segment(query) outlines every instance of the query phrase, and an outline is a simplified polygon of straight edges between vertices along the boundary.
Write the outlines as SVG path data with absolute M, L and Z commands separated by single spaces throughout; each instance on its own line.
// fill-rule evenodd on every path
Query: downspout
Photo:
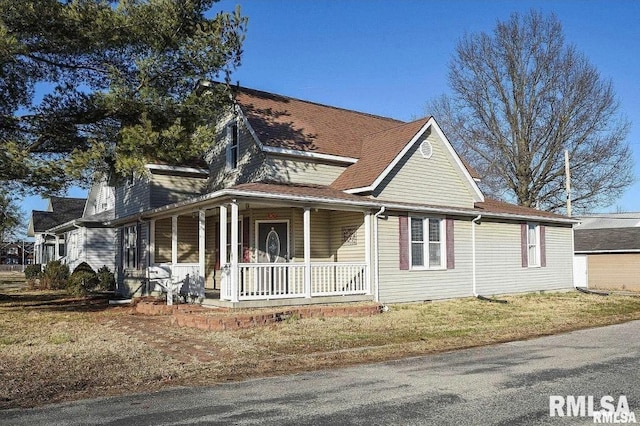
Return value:
M 375 301 L 379 303 L 379 252 L 378 229 L 378 217 L 385 212 L 386 208 L 385 206 L 382 206 L 378 212 L 374 214 L 374 275 L 375 297 Z
M 476 244 L 475 240 L 476 232 L 476 225 L 478 221 L 482 218 L 482 215 L 478 215 L 477 217 L 472 220 L 472 292 L 474 297 L 479 297 L 476 287 L 477 283 L 476 276 Z

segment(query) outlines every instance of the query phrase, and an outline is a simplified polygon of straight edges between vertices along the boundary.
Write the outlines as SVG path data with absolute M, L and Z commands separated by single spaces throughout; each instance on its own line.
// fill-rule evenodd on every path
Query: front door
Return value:
M 267 273 L 261 276 L 259 285 L 263 290 L 272 294 L 286 294 L 288 291 L 288 271 L 286 265 L 276 265 L 288 262 L 289 258 L 289 235 L 288 222 L 281 221 L 279 222 L 258 222 L 257 231 L 258 250 L 257 259 L 259 263 L 270 263 L 274 265 L 268 268 Z

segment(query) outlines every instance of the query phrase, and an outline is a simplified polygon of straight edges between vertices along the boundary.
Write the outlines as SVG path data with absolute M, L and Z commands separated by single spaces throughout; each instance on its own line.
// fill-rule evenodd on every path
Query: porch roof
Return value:
M 349 209 L 376 210 L 381 209 L 429 214 L 439 214 L 474 217 L 481 213 L 484 217 L 502 218 L 516 220 L 535 220 L 570 224 L 577 223 L 576 220 L 560 215 L 492 200 L 487 200 L 482 203 L 476 203 L 474 208 L 462 208 L 391 201 L 385 201 L 343 192 L 327 186 L 313 185 L 296 185 L 276 183 L 255 182 L 237 185 L 180 202 L 164 206 L 126 217 L 111 221 L 110 225 L 114 226 L 135 221 L 188 212 L 215 204 L 221 204 L 231 199 L 287 203 L 294 203 L 298 205 L 311 205 Z

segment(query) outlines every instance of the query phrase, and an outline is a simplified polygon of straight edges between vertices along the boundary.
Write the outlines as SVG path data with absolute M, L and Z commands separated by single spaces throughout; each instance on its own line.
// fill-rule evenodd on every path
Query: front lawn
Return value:
M 61 292 L 46 291 L 28 292 L 0 288 L 0 408 L 25 407 L 67 400 L 154 390 L 170 386 L 210 385 L 218 382 L 393 359 L 532 337 L 640 319 L 640 298 L 617 296 L 604 297 L 573 292 L 514 296 L 506 297 L 507 304 L 491 303 L 474 299 L 419 304 L 391 305 L 389 311 L 372 317 L 356 318 L 334 317 L 330 318 L 290 319 L 270 326 L 234 331 L 214 332 L 171 326 L 169 317 L 148 317 L 134 314 L 131 308 L 109 306 L 104 298 L 71 298 Z

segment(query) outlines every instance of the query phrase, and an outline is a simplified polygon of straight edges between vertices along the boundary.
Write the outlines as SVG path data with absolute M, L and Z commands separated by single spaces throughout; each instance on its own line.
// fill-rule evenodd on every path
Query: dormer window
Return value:
M 234 123 L 227 126 L 227 138 L 226 159 L 227 167 L 232 170 L 236 169 L 238 165 L 238 158 L 239 136 L 239 131 L 237 123 Z

